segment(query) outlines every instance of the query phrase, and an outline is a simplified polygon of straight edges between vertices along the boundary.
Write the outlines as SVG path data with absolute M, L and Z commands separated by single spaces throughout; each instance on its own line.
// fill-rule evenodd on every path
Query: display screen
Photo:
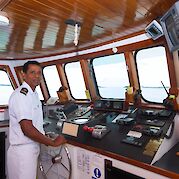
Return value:
M 154 37 L 163 33 L 153 24 L 149 29 L 148 27 L 148 33 L 150 33 L 150 35 Z
M 113 108 L 116 109 L 123 109 L 123 102 L 119 101 L 115 101 L 117 102 L 113 102 Z
M 94 107 L 99 108 L 103 107 L 102 106 L 102 101 L 95 101 Z
M 168 44 L 169 48 L 171 52 L 179 49 L 179 1 L 177 1 L 164 15 L 160 20 L 161 23 L 163 27 L 164 34 Z
M 175 43 L 177 43 L 175 39 L 176 35 L 174 31 L 174 21 L 172 15 L 170 15 L 166 18 L 165 22 L 168 33 L 170 39 L 172 44 L 175 45 L 177 44 Z
M 158 30 L 157 32 L 156 27 L 155 29 L 153 25 L 151 28 L 149 28 L 150 33 L 156 35 L 158 34 Z

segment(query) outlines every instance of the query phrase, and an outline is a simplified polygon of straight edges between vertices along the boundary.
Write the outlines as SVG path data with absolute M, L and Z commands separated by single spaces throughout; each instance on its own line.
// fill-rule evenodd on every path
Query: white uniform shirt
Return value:
M 19 122 L 24 119 L 28 120 L 32 120 L 34 127 L 42 133 L 44 134 L 43 125 L 43 119 L 42 106 L 38 96 L 37 92 L 32 90 L 30 86 L 25 82 L 22 85 L 13 92 L 9 100 L 9 113 L 10 119 L 9 136 L 9 140 L 11 145 L 15 145 L 26 144 L 34 143 L 34 141 L 24 135 L 20 126 Z

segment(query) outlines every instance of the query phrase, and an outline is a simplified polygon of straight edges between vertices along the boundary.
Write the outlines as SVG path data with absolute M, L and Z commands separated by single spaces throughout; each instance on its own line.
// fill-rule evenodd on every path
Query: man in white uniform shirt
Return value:
M 41 103 L 39 99 L 38 95 L 35 89 L 40 83 L 42 74 L 42 70 L 40 64 L 35 61 L 29 61 L 23 65 L 23 75 L 24 81 L 22 85 L 13 92 L 10 98 L 9 103 L 9 114 L 10 118 L 9 135 L 10 146 L 8 150 L 7 155 L 8 175 L 9 179 L 36 179 L 37 163 L 38 158 L 40 150 L 39 144 L 41 143 L 46 145 L 53 146 L 58 146 L 66 142 L 64 136 L 58 136 L 55 140 L 51 139 L 44 135 L 43 124 L 43 116 Z

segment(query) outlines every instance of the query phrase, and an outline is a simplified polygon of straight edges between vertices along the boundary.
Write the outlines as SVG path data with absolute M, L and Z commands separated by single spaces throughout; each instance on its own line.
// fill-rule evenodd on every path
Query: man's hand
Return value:
M 48 146 L 52 146 L 56 147 L 65 143 L 66 143 L 66 139 L 61 135 L 57 136 L 56 135 L 55 133 L 51 133 L 51 134 L 50 136 L 50 132 L 48 136 L 46 136 L 38 131 L 33 125 L 31 120 L 24 119 L 20 121 L 21 128 L 25 136 L 26 136 L 35 141 L 43 144 Z
M 52 146 L 56 147 L 61 145 L 67 142 L 67 140 L 63 137 L 65 136 L 60 135 L 59 136 L 55 138 L 54 143 L 54 145 Z

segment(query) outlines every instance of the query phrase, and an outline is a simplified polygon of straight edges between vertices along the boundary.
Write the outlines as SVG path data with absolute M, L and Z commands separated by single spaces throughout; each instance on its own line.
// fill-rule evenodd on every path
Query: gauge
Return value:
M 102 106 L 102 101 L 96 101 L 94 105 L 94 107 L 99 108 L 103 107 Z
M 110 101 L 106 101 L 105 103 L 105 107 L 109 108 L 111 104 L 111 102 Z
M 122 109 L 122 102 L 118 101 L 114 101 L 116 102 L 113 102 L 113 108 L 116 109 Z

